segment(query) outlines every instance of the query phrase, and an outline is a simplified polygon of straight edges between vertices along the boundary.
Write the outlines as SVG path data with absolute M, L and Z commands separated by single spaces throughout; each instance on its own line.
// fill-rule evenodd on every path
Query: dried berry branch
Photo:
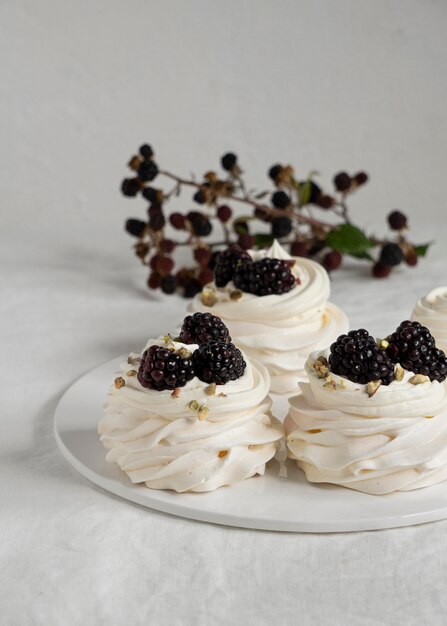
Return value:
M 343 254 L 369 261 L 372 265 L 372 274 L 376 277 L 387 277 L 393 268 L 404 262 L 410 266 L 416 265 L 418 258 L 426 254 L 429 244 L 416 245 L 407 240 L 408 219 L 401 211 L 393 211 L 388 216 L 388 225 L 394 235 L 382 239 L 368 235 L 352 221 L 347 202 L 351 195 L 368 181 L 368 175 L 362 171 L 352 176 L 345 172 L 337 173 L 333 179 L 334 190 L 326 194 L 315 181 L 315 172 L 300 181 L 296 176 L 292 167 L 276 164 L 269 169 L 268 174 L 274 189 L 258 192 L 249 190 L 235 154 L 227 153 L 220 159 L 224 174 L 220 176 L 214 171 L 206 171 L 201 182 L 181 177 L 157 166 L 152 148 L 145 143 L 127 164 L 134 173 L 133 177 L 124 179 L 121 186 L 122 193 L 129 198 L 140 195 L 149 203 L 146 220 L 131 218 L 126 221 L 126 231 L 137 238 L 135 253 L 142 263 L 150 268 L 148 286 L 170 294 L 180 289 L 185 297 L 192 297 L 206 284 L 212 280 L 217 255 L 231 244 L 237 244 L 244 250 L 269 247 L 275 238 L 288 247 L 292 255 L 310 257 L 320 262 L 330 272 L 341 266 Z M 166 218 L 168 205 L 189 188 L 193 189 L 192 200 L 198 207 L 187 212 L 173 211 Z M 175 271 L 174 251 L 179 246 L 191 248 L 193 260 L 191 267 L 181 267 Z M 314 209 L 325 212 L 337 220 L 331 223 L 314 217 Z M 169 190 L 152 186 L 156 178 L 171 183 Z M 221 236 L 216 240 L 210 237 L 216 224 L 220 224 Z M 249 213 L 236 214 L 233 210 L 237 206 L 249 208 Z M 179 239 L 167 236 L 170 229 L 184 235 Z

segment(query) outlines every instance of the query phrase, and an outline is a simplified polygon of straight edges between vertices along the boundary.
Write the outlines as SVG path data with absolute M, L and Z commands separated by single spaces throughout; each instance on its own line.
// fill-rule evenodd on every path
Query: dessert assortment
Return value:
M 106 460 L 119 466 L 134 483 L 143 483 L 149 488 L 199 492 L 213 490 L 224 485 L 230 485 L 265 471 L 265 464 L 274 456 L 283 434 L 282 424 L 271 414 L 270 381 L 268 371 L 262 364 L 250 360 L 232 343 L 228 330 L 219 318 L 208 313 L 197 313 L 185 319 L 178 338 L 168 336 L 149 340 L 142 353 L 132 353 L 121 368 L 109 392 L 103 417 L 98 428 L 102 443 L 108 450 Z
M 307 258 L 291 257 L 276 240 L 269 250 L 249 251 L 233 246 L 219 255 L 214 271 L 214 281 L 203 288 L 202 292 L 196 295 L 190 306 L 191 311 L 210 310 L 225 322 L 238 346 L 250 357 L 263 363 L 269 371 L 271 378 L 271 392 L 284 394 L 296 393 L 298 379 L 304 376 L 304 366 L 309 352 L 326 347 L 341 333 L 348 329 L 347 318 L 339 308 L 329 302 L 330 282 L 326 270 L 319 264 Z
M 447 387 L 444 382 L 447 376 L 447 359 L 443 351 L 438 348 L 429 330 L 418 322 L 405 321 L 385 340 L 378 342 L 363 329 L 342 335 L 328 349 L 312 353 L 305 364 L 309 382 L 299 384 L 303 395 L 291 398 L 289 412 L 285 421 L 286 439 L 290 458 L 295 460 L 310 482 L 335 484 L 371 494 L 383 494 L 420 488 L 440 482 L 447 478 Z
M 447 287 L 440 287 L 433 290 L 425 297 L 419 299 L 412 313 L 412 319 L 420 322 L 429 328 L 433 335 L 439 348 L 447 352 Z

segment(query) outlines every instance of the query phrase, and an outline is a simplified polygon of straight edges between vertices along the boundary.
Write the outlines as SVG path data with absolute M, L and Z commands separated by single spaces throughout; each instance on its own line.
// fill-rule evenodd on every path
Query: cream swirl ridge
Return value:
M 304 375 L 304 367 L 307 356 L 312 351 L 326 347 L 348 328 L 347 318 L 339 308 L 328 302 L 330 291 L 330 284 L 327 272 L 321 265 L 309 259 L 296 257 L 292 271 L 299 280 L 299 284 L 287 293 L 279 295 L 257 296 L 246 292 L 236 301 L 232 299 L 231 293 L 235 288 L 231 282 L 226 289 L 220 290 L 211 285 L 214 292 L 216 301 L 212 306 L 212 313 L 218 316 L 226 323 L 235 342 L 250 357 L 260 361 L 267 366 L 271 376 L 271 390 L 278 393 L 290 393 L 297 390 L 297 380 Z M 293 259 L 276 241 L 270 249 L 250 253 L 254 260 L 267 257 L 288 260 Z M 200 311 L 209 309 L 202 301 L 202 297 L 200 293 L 193 299 L 189 311 Z
M 135 375 L 129 375 L 129 364 L 123 363 L 119 374 L 126 383 L 118 389 L 113 384 L 109 392 L 104 415 L 98 427 L 102 442 L 109 451 L 106 458 L 108 462 L 116 462 L 134 483 L 144 483 L 151 488 L 183 491 L 208 491 L 224 485 L 234 483 L 254 475 L 264 473 L 265 463 L 273 457 L 282 434 L 282 425 L 271 415 L 271 401 L 268 395 L 270 375 L 262 365 L 248 361 L 243 377 L 218 387 L 214 395 L 207 395 L 207 384 L 195 378 L 182 387 L 177 398 L 168 391 L 158 391 L 142 388 Z M 201 420 L 190 408 L 193 401 L 209 409 L 206 419 Z M 193 352 L 198 346 L 175 343 L 176 348 L 184 347 Z M 163 345 L 162 340 L 149 340 L 148 345 Z
M 404 379 L 382 387 L 370 398 L 365 391 L 365 386 L 353 383 L 334 374 L 335 391 L 314 373 L 312 366 L 320 352 L 311 354 L 306 367 L 310 382 L 301 384 L 302 396 L 291 399 L 285 425 L 289 455 L 305 473 L 309 481 L 336 484 L 372 494 L 384 494 L 399 490 L 411 490 L 437 483 L 447 478 L 447 386 L 436 381 L 416 385 L 409 383 L 412 373 L 406 371 Z
M 440 287 L 433 290 L 425 297 L 419 299 L 412 313 L 412 320 L 418 321 L 429 329 L 436 341 L 437 346 L 445 352 L 447 351 L 447 287 Z

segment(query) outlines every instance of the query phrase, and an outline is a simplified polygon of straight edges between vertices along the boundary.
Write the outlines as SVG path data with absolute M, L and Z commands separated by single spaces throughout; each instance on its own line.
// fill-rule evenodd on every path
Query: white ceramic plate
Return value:
M 113 360 L 91 371 L 75 382 L 62 398 L 55 413 L 54 428 L 57 443 L 64 457 L 85 477 L 104 489 L 123 498 L 150 508 L 192 519 L 239 527 L 279 531 L 312 532 L 328 532 L 370 530 L 412 525 L 447 518 L 447 482 L 421 490 L 384 496 L 372 496 L 330 485 L 315 485 L 307 483 L 302 472 L 291 462 L 287 461 L 287 478 L 279 478 L 279 464 L 275 461 L 270 462 L 264 477 L 253 477 L 235 486 L 221 488 L 213 492 L 198 494 L 177 494 L 173 492 L 153 490 L 132 484 L 116 465 L 105 464 L 106 452 L 99 440 L 97 427 L 108 388 L 120 363 L 125 357 Z M 287 404 L 284 399 L 276 397 L 275 406 L 279 418 L 284 415 Z

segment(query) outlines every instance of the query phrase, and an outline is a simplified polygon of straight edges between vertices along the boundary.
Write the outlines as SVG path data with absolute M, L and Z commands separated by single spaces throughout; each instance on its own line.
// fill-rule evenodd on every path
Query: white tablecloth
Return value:
M 5 625 L 166 624 L 384 624 L 445 624 L 446 596 L 447 522 L 384 531 L 325 535 L 293 534 L 240 530 L 175 518 L 123 501 L 90 484 L 65 462 L 57 449 L 52 432 L 52 418 L 57 401 L 70 383 L 88 368 L 141 345 L 152 330 L 164 330 L 179 319 L 184 300 L 149 296 L 142 288 L 142 277 L 124 249 L 108 255 L 95 250 L 92 242 L 69 249 L 67 245 L 40 246 L 38 242 L 30 243 L 23 257 L 6 241 L 2 248 L 2 284 L 0 340 L 3 354 L 0 453 L 1 504 L 0 509 L 0 623 Z M 441 250 L 416 270 L 399 272 L 388 281 L 371 281 L 361 269 L 339 272 L 333 279 L 333 300 L 346 309 L 355 328 L 363 324 L 374 333 L 383 334 L 408 315 L 416 295 L 443 281 L 444 256 Z

